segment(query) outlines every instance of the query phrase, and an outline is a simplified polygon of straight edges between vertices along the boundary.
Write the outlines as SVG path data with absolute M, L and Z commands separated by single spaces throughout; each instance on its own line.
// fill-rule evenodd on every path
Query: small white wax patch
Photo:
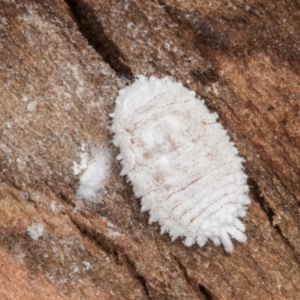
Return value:
M 110 155 L 108 150 L 106 147 L 102 147 L 95 151 L 91 158 L 87 162 L 87 167 L 84 173 L 80 177 L 80 183 L 79 187 L 77 191 L 77 196 L 85 200 L 94 202 L 100 199 L 95 196 L 104 192 L 105 188 L 105 181 L 109 172 L 110 168 Z
M 42 225 L 44 224 L 34 223 L 28 227 L 27 230 L 27 231 L 29 235 L 33 240 L 37 240 L 41 235 L 42 237 L 44 230 L 44 226 Z
M 155 77 L 147 78 L 140 75 L 133 84 L 121 90 L 116 100 L 116 108 L 112 115 L 113 123 L 111 129 L 114 134 L 114 145 L 120 148 L 119 158 L 123 167 L 121 175 L 127 175 L 133 186 L 134 192 L 137 197 L 141 197 L 142 211 L 150 211 L 150 223 L 158 221 L 161 227 L 161 233 L 168 232 L 173 240 L 179 237 L 185 237 L 184 244 L 189 246 L 195 243 L 202 246 L 210 239 L 217 245 L 223 244 L 227 252 L 232 252 L 233 248 L 231 237 L 241 242 L 246 242 L 245 227 L 239 218 L 246 216 L 247 206 L 250 202 L 248 195 L 247 177 L 243 171 L 242 158 L 238 156 L 238 151 L 221 124 L 217 122 L 218 114 L 210 113 L 203 100 L 197 98 L 195 92 L 189 90 L 180 83 L 174 82 L 170 76 L 160 79 Z
M 27 110 L 31 112 L 32 111 L 34 111 L 38 103 L 37 101 L 32 101 L 30 102 L 29 102 L 27 106 Z
M 27 96 L 23 96 L 22 99 L 23 102 L 28 102 L 28 97 Z

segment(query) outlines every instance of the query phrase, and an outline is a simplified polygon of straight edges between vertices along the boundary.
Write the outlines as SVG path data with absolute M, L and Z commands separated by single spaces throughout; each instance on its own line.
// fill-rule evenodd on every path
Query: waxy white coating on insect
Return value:
M 247 206 L 250 202 L 248 195 L 247 177 L 243 171 L 242 158 L 238 156 L 238 151 L 221 124 L 217 122 L 218 114 L 210 113 L 203 100 L 197 98 L 195 92 L 189 90 L 180 83 L 174 82 L 170 76 L 160 79 L 153 77 L 149 78 L 139 75 L 133 84 L 120 91 L 116 101 L 116 108 L 112 115 L 113 123 L 111 129 L 114 134 L 114 145 L 120 148 L 120 154 L 117 158 L 121 161 L 123 168 L 121 175 L 127 175 L 133 185 L 133 189 L 136 196 L 141 197 L 142 211 L 150 211 L 150 223 L 158 221 L 161 226 L 161 233 L 168 232 L 173 240 L 180 236 L 185 237 L 184 244 L 189 247 L 196 242 L 202 247 L 210 238 L 216 245 L 223 244 L 227 252 L 232 252 L 233 248 L 231 237 L 241 242 L 246 242 L 245 227 L 239 218 L 246 215 Z

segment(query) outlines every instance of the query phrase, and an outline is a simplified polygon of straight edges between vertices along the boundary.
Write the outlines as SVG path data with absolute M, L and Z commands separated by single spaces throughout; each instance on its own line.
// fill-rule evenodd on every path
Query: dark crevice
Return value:
M 259 191 L 258 185 L 254 180 L 249 178 L 248 181 L 248 185 L 250 186 L 251 190 L 251 192 L 254 196 L 254 200 L 256 200 L 259 204 L 262 209 L 265 213 L 268 219 L 271 226 L 274 227 L 273 224 L 273 218 L 275 214 L 273 210 L 261 195 Z
M 125 256 L 127 260 L 127 263 L 130 267 L 131 274 L 138 280 L 143 287 L 146 294 L 148 298 L 149 299 L 151 300 L 151 297 L 150 297 L 147 285 L 147 282 L 145 278 L 137 272 L 134 263 L 130 260 L 126 254 Z
M 117 75 L 125 77 L 131 80 L 133 76 L 133 74 L 130 68 L 127 64 L 124 56 L 121 52 L 117 45 L 108 37 L 101 23 L 98 19 L 96 15 L 95 10 L 83 1 L 79 0 L 65 0 L 69 7 L 72 14 L 73 19 L 77 24 L 80 31 L 87 41 L 102 58 L 105 62 L 109 64 L 112 69 L 114 69 Z
M 208 67 L 204 69 L 201 69 L 197 68 L 196 70 L 192 71 L 192 75 L 198 80 L 200 81 L 200 82 L 203 86 L 211 84 L 216 82 L 219 80 L 219 76 L 218 75 L 215 71 L 213 67 Z
M 147 286 L 146 279 L 141 275 L 137 271 L 134 264 L 122 250 L 119 246 L 115 245 L 109 241 L 109 239 L 102 234 L 98 232 L 93 232 L 93 230 L 89 228 L 85 228 L 83 225 L 76 221 L 73 217 L 69 215 L 71 221 L 81 234 L 85 236 L 89 239 L 96 243 L 100 248 L 113 258 L 114 262 L 118 265 L 126 265 L 129 271 L 132 275 L 141 285 L 147 297 L 151 300 Z
M 69 205 L 71 205 L 74 209 L 76 206 L 76 204 L 71 201 L 73 200 L 71 200 L 66 196 L 64 192 L 60 191 L 59 194 L 61 200 Z
M 199 291 L 200 291 L 205 298 L 207 300 L 213 300 L 213 299 L 209 290 L 204 286 L 200 284 L 198 284 Z
M 210 300 L 212 300 L 212 297 L 210 292 L 205 287 L 206 293 L 203 293 L 201 289 L 199 288 L 200 284 L 197 283 L 195 279 L 191 278 L 187 273 L 187 271 L 183 264 L 182 263 L 179 258 L 174 255 L 172 255 L 173 259 L 175 260 L 185 279 L 187 283 L 199 296 L 201 295 L 205 297 L 205 299 Z M 210 296 L 208 297 L 206 296 L 207 292 Z
M 184 14 L 178 7 L 169 5 L 167 4 L 162 0 L 158 0 L 158 3 L 162 8 L 171 20 L 176 24 L 182 27 L 182 29 L 186 30 L 186 29 L 191 26 L 186 27 L 186 22 Z
M 68 192 L 68 187 L 67 189 L 66 185 L 64 189 L 62 186 L 57 185 L 54 187 L 51 182 L 43 181 L 44 184 L 50 191 L 52 193 L 58 198 L 56 199 L 60 199 L 62 203 L 65 203 L 73 208 L 77 207 L 76 206 L 76 203 L 71 199 L 67 196 Z
M 274 211 L 267 202 L 261 195 L 259 191 L 258 184 L 252 179 L 248 179 L 248 184 L 251 188 L 251 191 L 254 197 L 253 197 L 255 201 L 259 204 L 261 208 L 265 213 L 268 219 L 270 225 L 274 228 L 276 232 L 284 241 L 286 245 L 292 249 L 295 254 L 295 250 L 294 248 L 290 242 L 284 235 L 279 225 L 277 224 L 273 225 L 273 219 L 275 215 Z
M 85 226 L 76 221 L 72 216 L 68 214 L 69 219 L 82 235 L 87 237 L 90 240 L 94 242 L 105 252 L 110 256 L 118 263 L 118 259 L 119 257 L 117 249 L 105 236 L 97 232 L 93 232 L 93 230 L 89 228 L 85 228 Z

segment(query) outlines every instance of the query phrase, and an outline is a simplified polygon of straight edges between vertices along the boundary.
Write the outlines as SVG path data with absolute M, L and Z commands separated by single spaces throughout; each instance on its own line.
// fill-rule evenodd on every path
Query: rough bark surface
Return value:
M 0 299 L 299 299 L 300 287 L 300 207 L 300 151 L 300 76 L 300 2 L 296 0 L 274 2 L 266 0 L 239 1 L 169 0 L 23 0 L 0 0 L 0 288 Z M 114 158 L 118 152 L 111 144 L 109 113 L 113 111 L 115 98 L 119 90 L 137 74 L 161 76 L 171 75 L 205 99 L 211 110 L 218 113 L 222 123 L 246 160 L 245 169 L 249 177 L 251 204 L 245 221 L 248 240 L 245 244 L 235 243 L 234 253 L 230 254 L 209 242 L 203 249 L 198 246 L 184 247 L 180 238 L 172 243 L 168 235 L 161 235 L 158 224 L 148 225 L 148 213 L 141 213 L 139 199 L 134 198 L 131 186 L 119 174 L 121 165 L 114 159 L 107 183 L 106 192 L 101 203 L 89 204 L 75 197 L 79 178 L 73 174 L 73 162 L 79 162 L 80 146 L 86 143 L 88 152 L 104 143 L 108 145 Z M 35 241 L 30 237 L 27 228 L 34 223 L 44 225 L 44 234 Z

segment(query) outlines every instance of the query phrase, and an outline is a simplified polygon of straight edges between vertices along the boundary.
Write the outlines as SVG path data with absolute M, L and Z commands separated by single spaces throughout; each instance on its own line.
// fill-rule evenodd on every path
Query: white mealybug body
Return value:
M 222 126 L 217 120 L 217 113 L 210 113 L 203 100 L 197 98 L 195 92 L 189 90 L 180 83 L 174 82 L 170 76 L 160 79 L 155 77 L 147 78 L 140 75 L 133 84 L 121 90 L 116 100 L 115 112 L 112 114 L 113 122 L 111 129 L 114 134 L 114 145 L 120 148 L 120 154 L 117 159 L 121 160 L 123 169 L 120 175 L 127 175 L 133 186 L 134 192 L 137 197 L 141 197 L 142 211 L 150 211 L 150 223 L 158 221 L 161 227 L 161 233 L 168 232 L 173 240 L 179 237 L 185 237 L 184 244 L 189 246 L 196 242 L 202 247 L 209 238 L 216 245 L 223 244 L 227 252 L 232 252 L 233 246 L 230 236 L 241 242 L 246 242 L 245 227 L 239 218 L 246 215 L 247 206 L 250 202 L 248 195 L 247 177 L 243 171 L 242 158 L 238 156 L 237 149 Z

